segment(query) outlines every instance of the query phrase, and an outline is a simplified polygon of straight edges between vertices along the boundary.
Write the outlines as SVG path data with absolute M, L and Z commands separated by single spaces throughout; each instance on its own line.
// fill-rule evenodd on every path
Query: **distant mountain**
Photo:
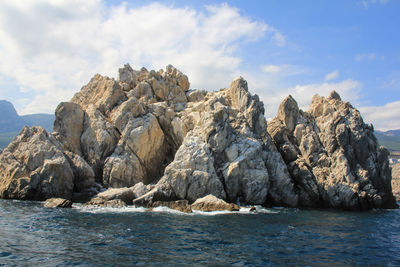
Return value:
M 6 147 L 13 138 L 15 136 L 19 133 L 24 126 L 41 126 L 47 130 L 51 132 L 53 128 L 53 124 L 55 117 L 53 114 L 35 114 L 25 115 L 19 116 L 12 103 L 8 101 L 4 100 L 0 100 L 0 148 Z
M 396 129 L 398 130 L 389 130 L 384 132 L 382 131 L 376 131 L 386 136 L 391 136 L 400 137 L 400 129 Z
M 18 132 L 25 126 L 41 126 L 47 130 L 52 131 L 54 119 L 55 118 L 53 114 L 35 114 L 25 115 L 19 116 L 11 102 L 4 100 L 0 100 L 0 133 Z
M 19 131 L 24 127 L 26 123 L 17 113 L 12 103 L 4 100 L 0 100 L 0 133 L 10 132 L 14 132 Z
M 375 131 L 375 134 L 380 144 L 386 147 L 389 151 L 393 152 L 394 151 L 400 151 L 400 129 L 396 130 L 390 130 L 385 132 L 381 131 Z
M 40 114 L 32 114 L 19 116 L 26 122 L 26 125 L 31 126 L 41 126 L 50 132 L 52 132 L 55 116 L 56 115 L 50 114 L 38 113 Z

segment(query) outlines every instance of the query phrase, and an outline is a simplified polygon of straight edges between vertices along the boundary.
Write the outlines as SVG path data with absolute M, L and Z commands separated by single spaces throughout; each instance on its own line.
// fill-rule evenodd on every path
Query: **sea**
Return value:
M 7 200 L 0 200 L 0 266 L 204 266 L 400 266 L 400 210 L 374 210 L 366 212 L 358 212 L 327 210 L 308 210 L 289 208 L 265 208 L 258 206 L 256 212 L 251 212 L 249 208 L 243 208 L 237 212 L 198 212 L 187 214 L 161 207 L 149 211 L 143 208 L 128 207 L 124 208 L 88 208 L 76 203 L 72 209 L 45 209 L 42 202 Z

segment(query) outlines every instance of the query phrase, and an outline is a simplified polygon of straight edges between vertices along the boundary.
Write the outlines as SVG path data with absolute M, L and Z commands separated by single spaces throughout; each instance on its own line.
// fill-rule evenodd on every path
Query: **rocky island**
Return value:
M 250 94 L 246 81 L 241 77 L 234 79 L 228 88 L 215 92 L 189 90 L 189 79 L 170 64 L 165 71 L 134 70 L 127 64 L 119 72 L 118 80 L 96 74 L 69 102 L 60 103 L 55 112 L 54 128 L 52 134 L 40 127 L 25 127 L 0 155 L 0 197 L 8 199 L 41 200 L 60 198 L 75 201 L 84 201 L 88 205 L 120 206 L 131 205 L 150 207 L 165 206 L 187 212 L 192 209 L 209 210 L 227 209 L 237 211 L 239 205 L 254 205 L 364 210 L 374 208 L 393 208 L 397 207 L 391 186 L 391 171 L 386 148 L 378 146 L 372 125 L 365 124 L 359 112 L 333 91 L 328 97 L 314 96 L 308 111 L 302 111 L 291 96 L 284 99 L 275 118 L 268 123 L 264 116 L 264 106 L 257 95 Z

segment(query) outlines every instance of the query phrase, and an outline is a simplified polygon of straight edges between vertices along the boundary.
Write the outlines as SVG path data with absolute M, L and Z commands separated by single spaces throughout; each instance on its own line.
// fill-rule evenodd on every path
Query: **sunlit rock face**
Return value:
M 127 64 L 119 72 L 118 80 L 96 74 L 69 102 L 63 102 L 57 107 L 53 134 L 39 128 L 25 128 L 17 138 L 0 154 L 0 192 L 2 198 L 31 199 L 46 199 L 52 197 L 62 197 L 68 199 L 76 193 L 85 192 L 97 184 L 111 188 L 122 188 L 92 197 L 93 204 L 108 201 L 152 207 L 158 203 L 186 206 L 209 195 L 231 203 L 273 206 L 286 206 L 327 207 L 351 209 L 364 209 L 380 207 L 392 207 L 394 203 L 390 185 L 391 178 L 386 149 L 378 147 L 371 127 L 364 124 L 360 115 L 350 104 L 342 102 L 339 95 L 333 92 L 328 98 L 315 96 L 308 112 L 301 111 L 293 98 L 289 96 L 282 102 L 276 118 L 267 125 L 264 115 L 264 106 L 257 96 L 249 92 L 247 82 L 241 77 L 234 79 L 228 88 L 215 92 L 200 90 L 189 90 L 190 84 L 186 75 L 170 65 L 161 71 L 134 70 Z

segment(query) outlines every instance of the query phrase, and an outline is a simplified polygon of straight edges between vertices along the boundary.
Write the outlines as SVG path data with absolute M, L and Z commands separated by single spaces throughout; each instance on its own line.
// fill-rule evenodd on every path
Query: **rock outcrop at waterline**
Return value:
M 89 195 L 92 187 L 98 183 L 107 188 L 121 188 L 95 197 L 91 201 L 100 205 L 117 201 L 124 203 L 151 207 L 172 201 L 184 207 L 178 200 L 187 200 L 190 204 L 209 194 L 232 203 L 288 206 L 327 207 L 352 209 L 389 208 L 395 205 L 390 185 L 391 179 L 386 150 L 378 147 L 372 128 L 364 124 L 358 112 L 347 103 L 343 103 L 335 92 L 329 98 L 314 97 L 310 112 L 300 111 L 291 96 L 282 103 L 277 118 L 267 125 L 264 115 L 264 107 L 258 96 L 249 94 L 246 81 L 240 77 L 234 80 L 229 88 L 214 92 L 189 90 L 189 80 L 184 74 L 170 65 L 163 71 L 134 70 L 126 64 L 119 72 L 119 80 L 97 75 L 68 102 L 62 103 L 57 107 L 53 133 L 49 134 L 40 127 L 25 128 L 0 156 L 0 197 L 5 198 L 30 199 L 42 200 L 52 197 L 61 197 L 69 199 L 78 194 Z

